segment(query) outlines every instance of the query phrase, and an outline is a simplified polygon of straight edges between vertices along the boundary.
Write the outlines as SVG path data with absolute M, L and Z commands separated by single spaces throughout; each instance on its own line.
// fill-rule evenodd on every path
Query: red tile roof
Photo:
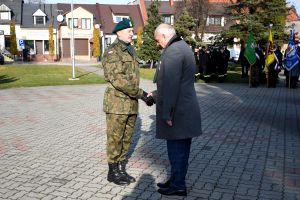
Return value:
M 113 19 L 112 14 L 117 15 L 125 15 L 130 16 L 133 21 L 134 25 L 134 31 L 137 32 L 137 28 L 141 26 L 143 27 L 144 25 L 142 17 L 139 6 L 137 5 L 127 5 L 101 4 L 97 4 L 97 7 L 99 11 L 100 15 L 101 23 L 103 28 L 102 29 L 104 32 L 110 34 L 115 26 L 116 25 L 113 21 Z

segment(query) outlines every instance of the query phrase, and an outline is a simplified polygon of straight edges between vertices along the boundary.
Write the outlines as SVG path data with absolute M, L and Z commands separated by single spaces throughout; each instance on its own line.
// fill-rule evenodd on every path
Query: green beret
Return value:
M 124 19 L 117 24 L 114 28 L 112 32 L 112 33 L 116 33 L 118 31 L 129 28 L 132 28 L 133 26 L 130 20 L 125 18 L 126 19 Z

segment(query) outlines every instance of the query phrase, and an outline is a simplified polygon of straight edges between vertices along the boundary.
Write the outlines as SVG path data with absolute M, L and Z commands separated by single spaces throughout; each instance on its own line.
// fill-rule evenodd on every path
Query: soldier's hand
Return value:
M 148 93 L 144 91 L 143 90 L 143 94 L 141 98 L 148 106 L 152 106 L 154 104 L 154 100 L 152 96 L 148 96 Z
M 155 102 L 152 96 L 148 96 L 146 102 L 146 104 L 149 106 L 153 106 L 151 105 L 155 104 Z

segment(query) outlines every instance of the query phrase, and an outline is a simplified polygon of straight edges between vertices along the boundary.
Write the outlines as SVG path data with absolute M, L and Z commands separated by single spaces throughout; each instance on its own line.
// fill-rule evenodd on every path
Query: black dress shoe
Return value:
M 177 189 L 170 187 L 168 188 L 161 188 L 157 190 L 160 194 L 169 196 L 173 195 L 180 196 L 187 196 L 187 191 L 184 189 Z
M 168 182 L 162 183 L 157 183 L 157 186 L 160 188 L 169 188 L 170 186 L 170 180 L 166 181 Z

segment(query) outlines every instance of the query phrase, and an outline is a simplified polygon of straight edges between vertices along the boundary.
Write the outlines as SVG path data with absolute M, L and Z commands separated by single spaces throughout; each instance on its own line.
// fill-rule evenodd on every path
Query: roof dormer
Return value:
M 46 23 L 46 17 L 47 15 L 40 9 L 38 9 L 34 14 L 33 12 L 33 16 L 32 14 L 34 21 L 34 25 L 45 25 Z
M 114 23 L 118 23 L 124 19 L 130 19 L 129 15 L 123 14 L 116 14 L 112 13 L 113 21 Z
M 3 3 L 0 7 L 0 20 L 11 20 L 11 9 L 4 4 Z

